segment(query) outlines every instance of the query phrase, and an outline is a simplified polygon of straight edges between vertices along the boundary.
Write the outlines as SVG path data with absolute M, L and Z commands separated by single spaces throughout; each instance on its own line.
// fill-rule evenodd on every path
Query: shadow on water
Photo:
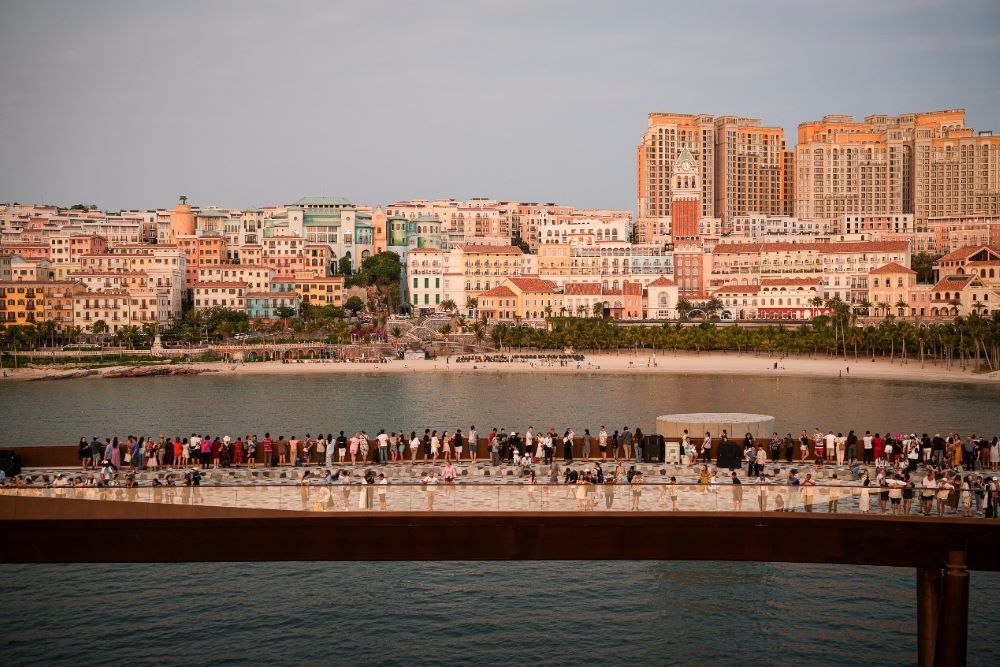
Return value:
M 915 662 L 915 574 L 907 569 L 749 563 L 639 562 L 389 563 L 304 563 L 124 565 L 113 571 L 98 565 L 0 567 L 6 584 L 0 591 L 0 602 L 7 618 L 2 648 L 7 664 L 74 665 L 101 656 L 102 662 L 164 665 L 264 663 L 329 664 L 548 664 L 761 664 L 905 664 Z M 1000 575 L 973 573 L 972 610 L 996 618 Z M 986 629 L 974 622 L 970 643 L 970 664 L 997 664 L 996 623 Z

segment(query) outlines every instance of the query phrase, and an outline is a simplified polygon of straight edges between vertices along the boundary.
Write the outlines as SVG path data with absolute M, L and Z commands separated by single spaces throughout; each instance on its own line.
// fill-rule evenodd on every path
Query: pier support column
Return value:
M 941 588 L 941 571 L 937 568 L 927 568 L 923 567 L 917 569 L 918 634 L 918 667 L 933 667 L 935 654 L 935 643 L 938 629 Z
M 944 571 L 937 637 L 935 645 L 935 665 L 939 667 L 961 666 L 966 664 L 967 650 L 969 585 L 969 575 L 966 563 L 966 553 L 964 545 L 958 546 L 953 545 L 949 549 L 948 560 Z

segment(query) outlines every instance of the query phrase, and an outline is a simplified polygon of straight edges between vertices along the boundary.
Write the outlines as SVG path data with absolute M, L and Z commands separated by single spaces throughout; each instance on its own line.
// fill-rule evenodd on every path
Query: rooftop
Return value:
M 338 208 L 353 207 L 353 203 L 347 199 L 342 197 L 314 196 L 316 197 L 304 197 L 299 199 L 292 205 L 297 206 L 307 206 L 330 207 Z

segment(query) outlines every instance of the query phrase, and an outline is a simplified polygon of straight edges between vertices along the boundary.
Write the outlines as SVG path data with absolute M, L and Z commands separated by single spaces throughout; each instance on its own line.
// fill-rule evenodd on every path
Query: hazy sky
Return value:
M 830 113 L 862 115 L 964 107 L 973 128 L 1000 130 L 1000 3 L 995 0 L 914 0 L 609 2 L 519 0 L 432 2 L 352 2 L 0 1 L 0 201 L 87 202 L 107 209 L 171 207 L 182 192 L 197 204 L 243 207 L 290 202 L 304 195 L 342 195 L 367 204 L 410 198 L 485 196 L 526 201 L 556 201 L 582 207 L 635 208 L 635 149 L 650 111 L 748 115 L 784 127 L 792 145 L 797 124 Z

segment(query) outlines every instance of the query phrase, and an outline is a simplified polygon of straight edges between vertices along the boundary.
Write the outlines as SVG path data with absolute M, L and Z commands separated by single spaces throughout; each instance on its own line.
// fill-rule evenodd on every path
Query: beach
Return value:
M 241 363 L 203 362 L 171 366 L 171 374 L 276 375 L 359 373 L 382 374 L 405 373 L 486 373 L 641 374 L 801 377 L 877 380 L 912 380 L 926 382 L 1000 383 L 1000 372 L 980 373 L 962 370 L 956 361 L 950 369 L 945 365 L 910 359 L 904 362 L 851 356 L 847 359 L 830 357 L 785 357 L 715 352 L 698 354 L 687 352 L 664 352 L 656 355 L 623 351 L 619 354 L 586 355 L 583 361 L 568 361 L 562 364 L 556 360 L 497 362 L 458 361 L 456 356 L 425 360 L 394 360 L 384 363 L 348 363 L 314 360 Z M 91 370 L 48 368 L 4 369 L 1 381 L 60 379 L 86 376 L 98 378 L 106 374 L 121 376 L 126 366 Z M 538 353 L 542 358 L 549 353 Z

